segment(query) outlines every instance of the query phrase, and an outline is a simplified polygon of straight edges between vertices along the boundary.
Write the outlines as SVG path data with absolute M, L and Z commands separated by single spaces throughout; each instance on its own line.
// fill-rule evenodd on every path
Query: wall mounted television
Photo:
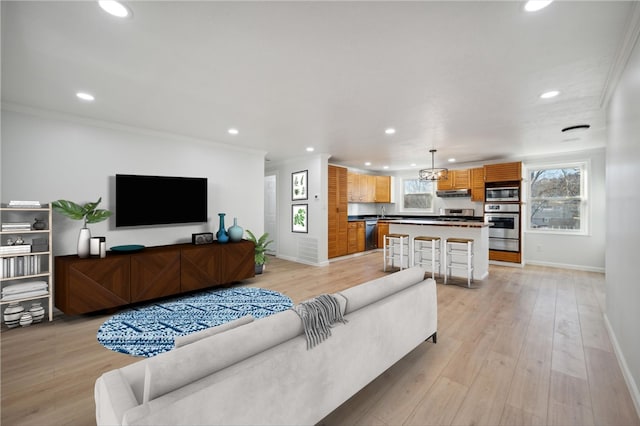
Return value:
M 175 224 L 207 222 L 208 218 L 208 185 L 207 178 L 156 176 L 152 176 L 125 174 L 116 174 L 116 188 L 115 193 L 116 197 L 115 215 L 116 227 Z

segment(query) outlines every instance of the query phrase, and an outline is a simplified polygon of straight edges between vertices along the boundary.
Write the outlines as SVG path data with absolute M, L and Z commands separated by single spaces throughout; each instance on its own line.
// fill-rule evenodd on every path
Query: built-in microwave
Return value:
M 485 189 L 485 202 L 516 202 L 520 201 L 519 191 L 519 187 L 491 187 Z

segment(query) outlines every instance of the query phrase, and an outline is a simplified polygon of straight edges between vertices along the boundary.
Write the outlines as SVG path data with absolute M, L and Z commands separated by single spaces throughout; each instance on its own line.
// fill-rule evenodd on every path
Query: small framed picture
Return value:
M 308 204 L 293 204 L 292 207 L 292 232 L 301 233 L 308 233 Z
M 307 193 L 308 185 L 308 170 L 301 171 L 292 173 L 292 201 L 301 200 L 308 200 L 308 191 Z

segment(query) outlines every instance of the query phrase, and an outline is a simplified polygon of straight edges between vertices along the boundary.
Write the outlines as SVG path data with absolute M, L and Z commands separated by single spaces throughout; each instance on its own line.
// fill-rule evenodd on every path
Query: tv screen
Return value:
M 116 227 L 150 225 L 206 222 L 208 218 L 207 190 L 207 178 L 132 175 L 126 174 L 116 174 L 116 200 L 115 213 Z

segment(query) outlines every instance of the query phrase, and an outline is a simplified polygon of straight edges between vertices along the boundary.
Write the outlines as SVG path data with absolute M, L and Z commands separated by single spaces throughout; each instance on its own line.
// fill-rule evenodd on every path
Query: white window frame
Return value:
M 400 203 L 401 209 L 400 211 L 410 213 L 434 213 L 435 211 L 436 200 L 435 199 L 435 189 L 437 185 L 437 181 L 431 181 L 431 187 L 432 203 L 431 208 L 421 209 L 423 208 L 411 208 L 405 207 L 404 203 L 405 199 L 405 181 L 420 180 L 419 178 L 402 178 L 401 181 L 400 195 L 401 199 Z
M 526 196 L 527 204 L 525 221 L 527 232 L 541 234 L 583 235 L 589 235 L 590 229 L 589 225 L 590 221 L 590 203 L 588 202 L 590 190 L 588 177 L 589 177 L 591 167 L 589 159 L 588 160 L 574 161 L 526 165 Z M 538 228 L 532 227 L 531 222 L 532 209 L 533 205 L 531 194 L 531 172 L 536 170 L 561 169 L 563 168 L 580 168 L 580 229 L 558 229 Z

